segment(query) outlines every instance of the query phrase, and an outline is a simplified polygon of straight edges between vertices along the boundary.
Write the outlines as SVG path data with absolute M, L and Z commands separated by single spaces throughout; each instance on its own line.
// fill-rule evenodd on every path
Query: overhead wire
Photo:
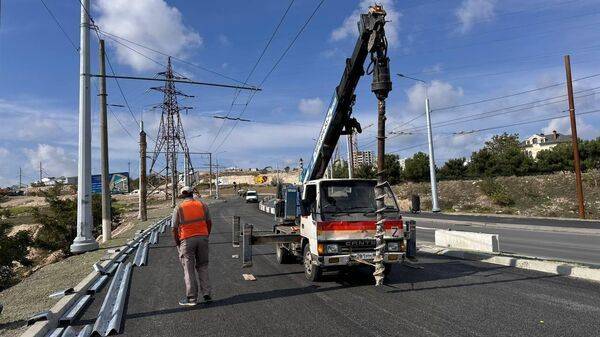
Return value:
M 290 50 L 316 14 L 326 0 L 321 0 L 315 8 L 311 14 L 304 23 L 298 32 L 290 43 L 271 68 L 267 73 L 261 82 L 259 83 L 259 87 L 262 87 L 267 80 Z M 240 118 L 245 112 L 248 106 L 256 94 L 256 92 L 252 92 L 249 96 L 248 100 L 242 110 L 237 117 Z M 219 145 L 215 151 L 219 149 L 225 142 L 238 124 L 238 121 L 235 121 L 233 126 L 223 140 Z
M 52 18 L 63 34 L 67 39 L 71 45 L 72 45 L 76 52 L 79 52 L 79 47 L 77 47 L 72 38 L 68 35 L 66 31 L 60 22 L 54 14 L 47 5 L 44 0 L 40 0 L 40 1 L 43 5 L 48 13 Z
M 254 72 L 271 44 L 274 38 L 278 32 L 295 0 L 291 0 L 281 17 L 278 23 L 274 29 L 269 39 L 266 44 L 263 48 L 257 60 L 254 64 L 246 78 L 244 84 L 249 81 Z M 208 148 L 211 149 L 217 139 L 220 135 L 224 126 L 227 121 L 223 121 L 220 126 L 215 137 L 214 136 Z M 234 95 L 232 102 L 226 115 L 226 117 L 229 117 L 235 103 L 241 92 L 241 90 L 237 90 Z

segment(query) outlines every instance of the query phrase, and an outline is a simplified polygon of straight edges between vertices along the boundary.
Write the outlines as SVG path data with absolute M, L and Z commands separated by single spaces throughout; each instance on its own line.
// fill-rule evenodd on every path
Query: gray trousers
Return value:
M 209 242 L 207 237 L 196 236 L 184 240 L 183 239 L 179 248 L 179 255 L 181 263 L 183 267 L 186 290 L 186 297 L 191 298 L 198 299 L 198 279 L 202 295 L 210 295 L 211 291 L 208 274 L 209 250 Z

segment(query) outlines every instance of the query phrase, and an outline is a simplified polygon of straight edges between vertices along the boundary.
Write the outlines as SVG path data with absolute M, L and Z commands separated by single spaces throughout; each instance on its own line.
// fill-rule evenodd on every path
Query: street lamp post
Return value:
M 437 185 L 436 173 L 435 168 L 434 147 L 433 140 L 430 113 L 431 115 L 428 93 L 427 82 L 423 80 L 411 77 L 401 74 L 397 74 L 398 76 L 420 82 L 424 84 L 426 93 L 425 104 L 425 110 L 427 129 L 428 142 L 429 156 L 430 176 L 430 180 L 432 199 L 432 212 L 439 212 L 440 210 L 438 202 Z

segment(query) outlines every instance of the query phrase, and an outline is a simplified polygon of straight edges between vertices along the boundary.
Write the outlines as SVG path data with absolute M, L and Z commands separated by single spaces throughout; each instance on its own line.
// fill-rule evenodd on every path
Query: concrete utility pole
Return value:
M 347 136 L 347 143 L 348 171 L 348 179 L 352 179 L 354 175 L 353 154 L 353 135 L 351 131 Z
M 111 193 L 109 183 L 109 165 L 108 142 L 107 107 L 106 78 L 104 77 L 99 77 L 100 95 L 100 139 L 101 161 L 101 181 L 102 203 L 102 243 L 106 242 L 111 239 L 112 222 L 111 221 Z M 101 39 L 99 42 L 100 43 L 99 54 L 100 58 L 99 61 L 100 75 L 104 76 L 106 75 L 105 66 L 105 41 Z
M 81 0 L 80 19 L 80 77 L 79 100 L 79 127 L 78 150 L 78 183 L 77 206 L 77 235 L 70 247 L 71 253 L 81 253 L 98 249 L 98 244 L 94 239 L 92 233 L 92 217 L 91 206 L 92 202 L 91 187 L 91 116 L 90 93 L 90 45 L 89 41 L 90 35 L 90 21 L 87 12 L 90 2 L 89 0 Z
M 171 206 L 173 209 L 176 205 L 176 200 L 178 193 L 178 181 L 177 160 L 177 153 L 173 153 L 171 157 L 172 162 L 171 167 Z
M 213 196 L 212 179 L 212 153 L 209 153 L 209 196 L 211 197 Z
M 425 87 L 425 109 L 427 129 L 428 144 L 429 156 L 430 178 L 431 191 L 432 197 L 432 212 L 439 212 L 440 210 L 438 201 L 437 184 L 436 174 L 435 167 L 435 160 L 433 138 L 432 134 L 431 119 L 430 114 L 431 112 L 429 104 L 428 91 L 427 82 L 423 80 L 401 74 L 396 74 L 400 77 L 423 83 Z
M 23 188 L 22 187 L 22 170 L 20 166 L 19 168 L 19 189 Z
M 434 149 L 432 132 L 430 112 L 429 98 L 426 96 L 425 103 L 425 110 L 427 123 L 428 135 L 429 160 L 430 172 L 430 180 L 432 195 L 432 212 L 439 212 L 440 210 L 438 203 L 437 186 L 436 172 L 435 168 Z
M 39 165 L 39 181 L 41 184 L 43 176 L 42 173 L 42 163 L 40 160 Z
M 215 180 L 216 188 L 216 199 L 219 199 L 219 167 L 218 158 L 216 161 L 216 182 Z
M 147 184 L 146 169 L 146 152 L 147 148 L 146 137 L 146 133 L 144 132 L 143 121 L 141 121 L 140 126 L 141 131 L 139 135 L 140 139 L 139 141 L 140 147 L 140 159 L 139 192 L 139 210 L 138 219 L 145 221 L 147 220 L 147 205 L 146 201 L 147 195 L 146 196 L 147 191 L 146 188 Z
M 576 179 L 576 188 L 578 203 L 579 217 L 584 220 L 585 217 L 585 209 L 580 163 L 580 158 L 578 144 L 578 138 L 576 124 L 575 107 L 573 93 L 572 78 L 570 62 L 570 56 L 566 55 L 564 58 L 566 73 L 566 78 L 569 107 L 571 130 L 572 142 L 574 161 L 574 168 Z

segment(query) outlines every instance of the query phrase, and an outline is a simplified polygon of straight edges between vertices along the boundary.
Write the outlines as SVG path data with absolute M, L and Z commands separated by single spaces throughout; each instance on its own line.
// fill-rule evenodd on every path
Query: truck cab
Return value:
M 372 264 L 375 257 L 375 233 L 376 229 L 375 180 L 349 179 L 319 179 L 305 183 L 300 204 L 301 213 L 300 220 L 300 234 L 303 238 L 302 257 L 305 268 L 306 277 L 310 280 L 315 280 L 319 278 L 323 270 L 362 264 Z M 386 217 L 384 225 L 385 231 L 384 238 L 386 245 L 383 261 L 388 265 L 402 261 L 406 249 L 405 236 L 405 230 L 401 216 L 390 186 L 386 192 Z

